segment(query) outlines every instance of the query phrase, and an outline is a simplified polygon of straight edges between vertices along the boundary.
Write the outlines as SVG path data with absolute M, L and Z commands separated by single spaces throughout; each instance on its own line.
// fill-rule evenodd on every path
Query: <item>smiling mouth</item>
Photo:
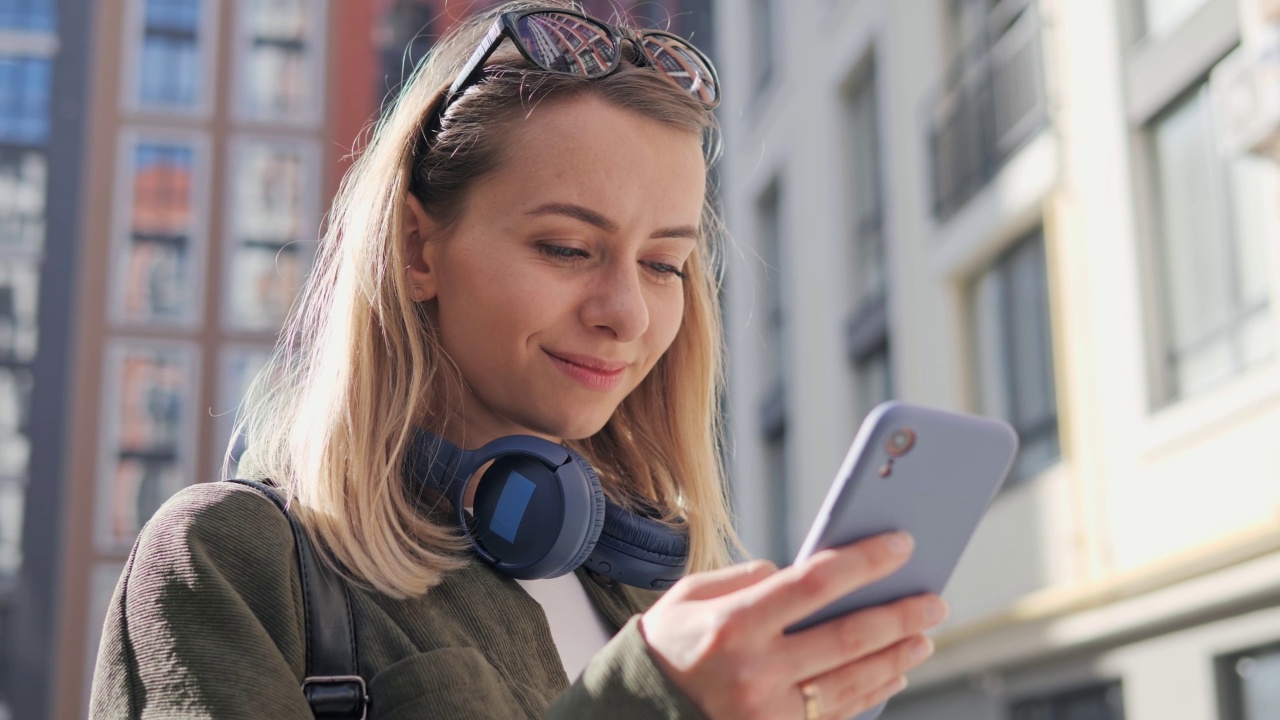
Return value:
M 610 363 L 597 358 L 575 355 L 561 355 L 544 350 L 558 369 L 577 382 L 591 389 L 606 390 L 614 388 L 621 382 L 627 363 Z

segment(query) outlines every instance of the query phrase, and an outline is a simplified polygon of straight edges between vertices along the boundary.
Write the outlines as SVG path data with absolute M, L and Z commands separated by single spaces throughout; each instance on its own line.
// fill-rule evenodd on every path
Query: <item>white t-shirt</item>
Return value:
M 569 573 L 559 577 L 547 579 L 517 581 L 541 606 L 546 616 L 550 631 L 570 682 L 575 681 L 589 661 L 613 637 L 610 628 L 591 602 L 575 573 Z

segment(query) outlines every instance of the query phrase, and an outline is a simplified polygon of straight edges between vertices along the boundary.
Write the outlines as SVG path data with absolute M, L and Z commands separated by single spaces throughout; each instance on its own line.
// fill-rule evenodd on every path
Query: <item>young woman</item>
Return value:
M 475 18 L 441 41 L 409 81 L 341 186 L 311 277 L 271 361 L 252 387 L 241 425 L 249 444 L 238 473 L 270 481 L 307 531 L 299 534 L 263 491 L 228 482 L 198 484 L 177 494 L 146 524 L 111 602 L 95 672 L 93 717 L 446 718 L 844 718 L 873 707 L 904 687 L 902 675 L 932 651 L 922 632 L 947 612 L 938 597 L 916 597 L 789 635 L 783 629 L 840 596 L 896 570 L 910 554 L 911 538 L 897 534 L 869 540 L 781 571 L 766 562 L 730 563 L 735 543 L 716 447 L 721 374 L 714 245 L 721 231 L 707 192 L 707 167 L 714 158 L 718 79 L 706 58 L 678 37 L 609 26 L 557 2 L 513 3 Z M 346 626 L 356 667 L 351 678 L 314 677 L 313 637 Z M 319 576 L 300 559 L 312 544 L 350 600 L 345 614 L 304 602 L 302 588 Z M 357 705 L 339 711 L 324 695 L 346 682 L 358 688 Z

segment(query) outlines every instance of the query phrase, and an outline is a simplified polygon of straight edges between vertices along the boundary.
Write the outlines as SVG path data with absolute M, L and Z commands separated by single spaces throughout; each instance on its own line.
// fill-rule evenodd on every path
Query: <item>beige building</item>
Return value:
M 726 314 L 730 360 L 731 467 L 741 530 L 751 550 L 784 562 L 793 557 L 865 412 L 888 397 L 1005 417 L 1019 430 L 1024 444 L 1013 475 L 986 517 L 948 590 L 954 617 L 937 633 L 939 651 L 883 716 L 888 720 L 1273 720 L 1280 717 L 1280 352 L 1280 189 L 1274 152 L 1280 120 L 1280 2 L 1249 0 L 738 0 L 717 4 L 718 59 L 725 84 L 723 197 L 736 244 L 728 254 Z

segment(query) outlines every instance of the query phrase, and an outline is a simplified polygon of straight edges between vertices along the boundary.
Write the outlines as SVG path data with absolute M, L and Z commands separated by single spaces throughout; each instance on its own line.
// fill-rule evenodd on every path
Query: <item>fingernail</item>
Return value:
M 922 661 L 931 655 L 933 651 L 933 642 L 927 638 L 916 643 L 912 648 L 910 652 L 912 662 L 918 662 Z
M 926 622 L 931 626 L 937 625 L 946 619 L 947 615 L 947 608 L 943 601 L 937 599 L 933 599 L 928 602 L 925 607 L 924 612 Z
M 896 555 L 904 555 L 910 552 L 913 544 L 912 538 L 905 533 L 899 532 L 895 532 L 886 536 L 884 541 L 890 552 Z

